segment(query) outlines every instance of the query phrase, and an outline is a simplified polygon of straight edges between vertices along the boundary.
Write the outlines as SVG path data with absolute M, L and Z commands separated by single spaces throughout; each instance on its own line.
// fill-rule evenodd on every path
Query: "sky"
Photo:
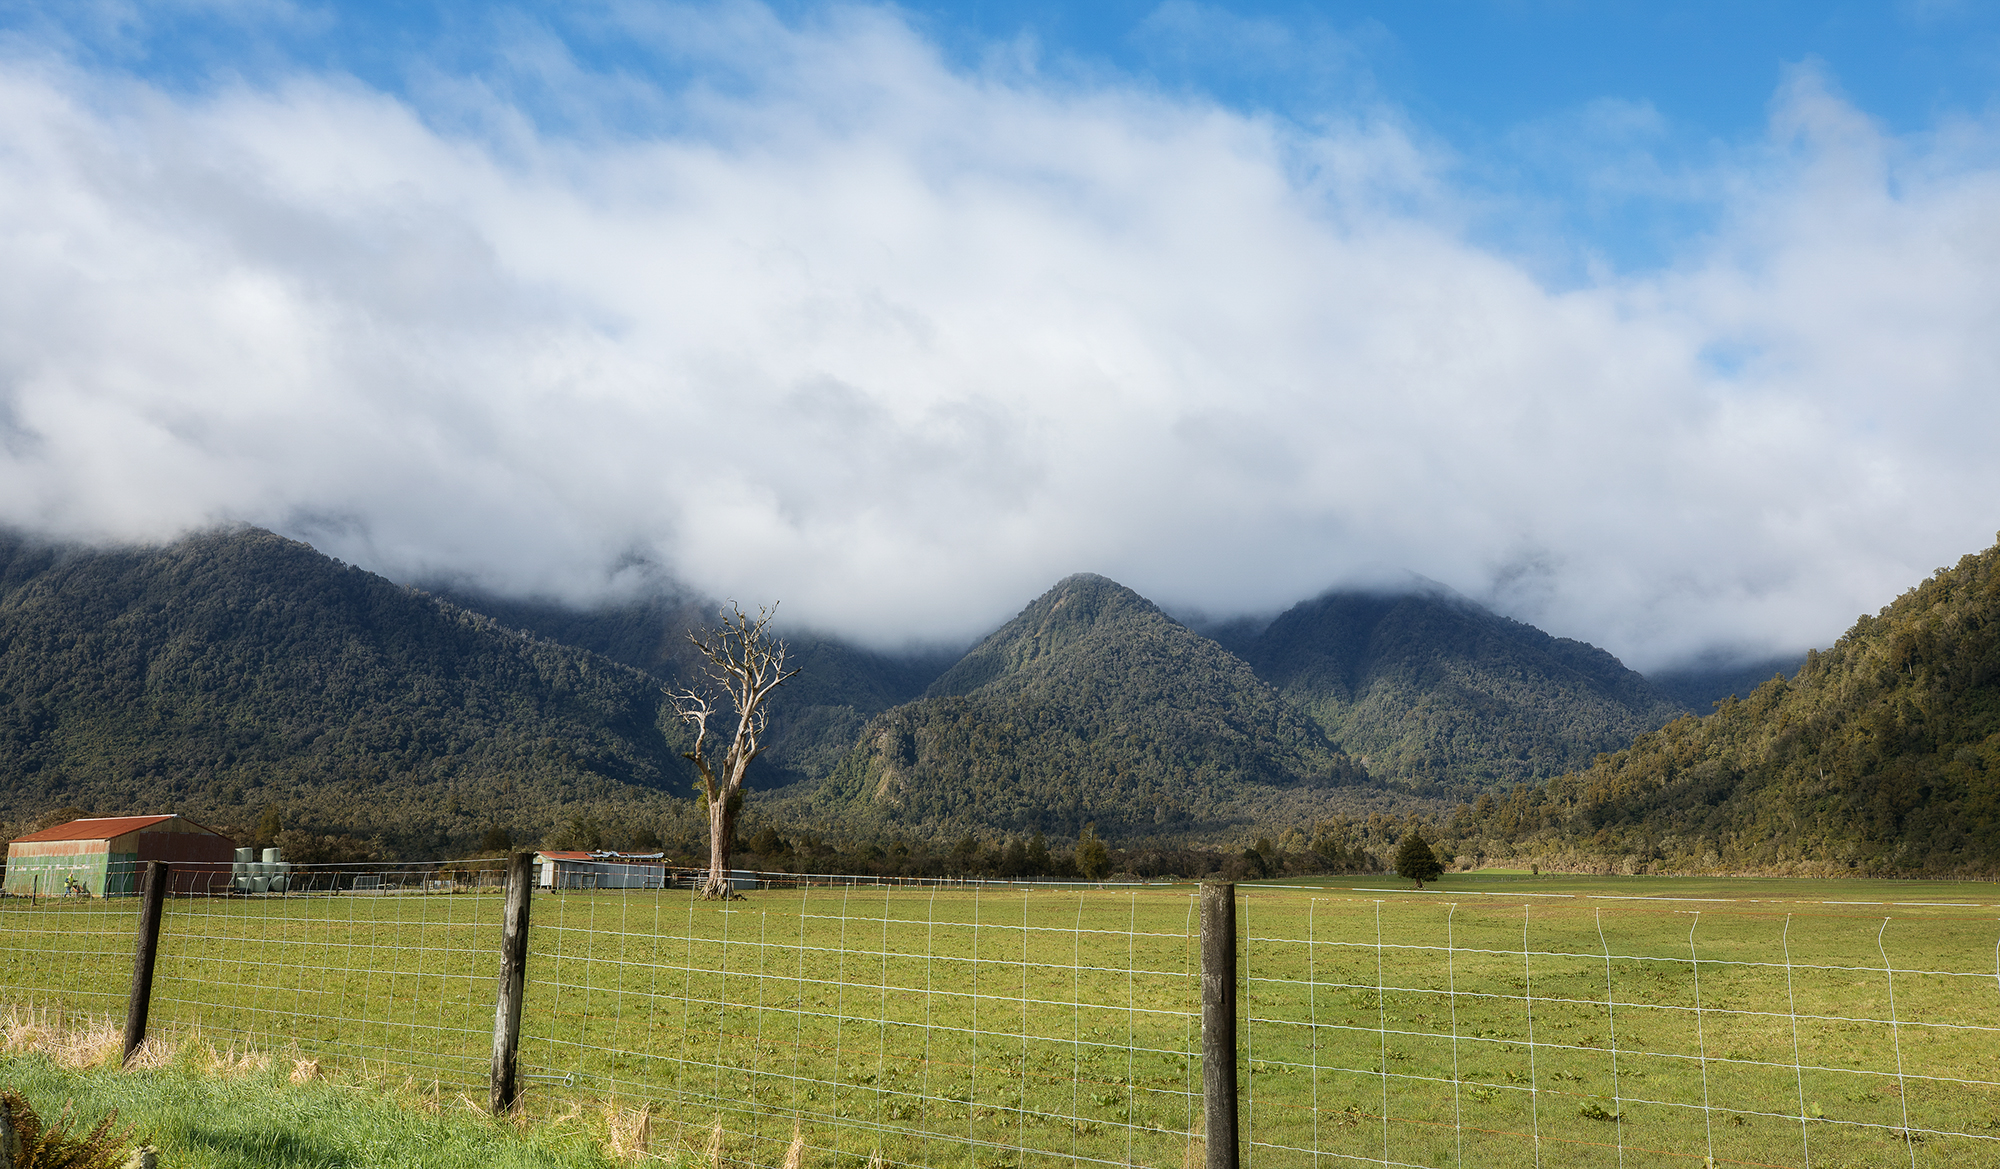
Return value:
M 888 647 L 979 637 L 1069 572 L 1097 571 L 1187 614 L 1269 613 L 1333 587 L 1425 576 L 1518 619 L 1605 647 L 1638 669 L 1819 647 L 1933 571 L 1994 543 L 2000 499 L 2000 9 L 1975 3 L 1249 2 L 342 4 L 255 0 L 0 4 L 0 523 L 91 544 L 162 541 L 226 523 L 264 525 L 394 579 L 598 604 L 675 582 L 714 597 L 783 604 L 784 621 Z

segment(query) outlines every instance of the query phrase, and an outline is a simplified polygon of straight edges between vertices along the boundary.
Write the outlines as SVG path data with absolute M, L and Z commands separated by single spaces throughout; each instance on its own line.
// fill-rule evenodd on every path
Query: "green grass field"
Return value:
M 1471 874 L 1417 894 L 1386 878 L 1240 886 L 1241 1077 L 1250 1166 L 1413 1165 L 1883 1165 L 2000 1165 L 2000 887 L 1933 883 L 1545 877 Z M 537 895 L 521 1058 L 531 1112 L 548 1115 L 579 1099 L 659 1106 L 657 1148 L 709 1153 L 718 1123 L 724 1161 L 777 1166 L 796 1129 L 808 1140 L 810 1165 L 921 1164 L 986 1169 L 1068 1162 L 1181 1166 L 1200 1123 L 1194 886 L 1092 889 L 766 890 L 724 907 L 651 891 Z M 325 1059 L 343 1075 L 483 1097 L 497 959 L 497 895 L 271 897 L 168 903 L 153 1026 Z M 21 1003 L 120 1017 L 130 969 L 131 902 L 0 902 L 0 995 Z
M 282 1066 L 229 1076 L 207 1074 L 195 1067 L 177 1066 L 136 1073 L 67 1069 L 40 1055 L 0 1055 L 0 1083 L 22 1092 L 46 1123 L 60 1124 L 67 1105 L 71 1133 L 88 1132 L 99 1119 L 115 1114 L 114 1130 L 155 1146 L 170 1169 L 327 1169 L 352 1166 L 375 1169 L 609 1169 L 619 1163 L 606 1153 L 601 1117 L 582 1114 L 518 1131 L 458 1107 L 433 1107 L 429 1101 L 385 1096 L 368 1085 L 334 1082 L 291 1084 Z

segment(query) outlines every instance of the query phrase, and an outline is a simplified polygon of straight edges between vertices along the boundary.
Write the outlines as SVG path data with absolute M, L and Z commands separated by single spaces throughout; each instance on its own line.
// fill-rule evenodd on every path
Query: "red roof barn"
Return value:
M 100 896 L 135 893 L 138 873 L 146 860 L 162 860 L 174 865 L 169 892 L 207 892 L 211 885 L 227 885 L 235 843 L 213 830 L 175 814 L 143 816 L 79 819 L 20 837 L 9 844 L 3 892 L 12 895 L 58 895 L 66 893 Z

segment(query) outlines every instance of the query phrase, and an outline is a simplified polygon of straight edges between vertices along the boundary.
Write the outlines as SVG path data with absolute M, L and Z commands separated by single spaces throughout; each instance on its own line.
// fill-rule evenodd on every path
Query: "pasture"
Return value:
M 2000 894 L 1992 885 L 1467 875 L 1420 894 L 1382 877 L 1239 887 L 1239 1075 L 1248 1166 L 1415 1165 L 1956 1165 L 2000 1162 Z M 821 888 L 757 891 L 724 906 L 651 890 L 543 893 L 535 897 L 521 1059 L 531 1112 L 554 1113 L 580 1097 L 654 1109 L 662 1143 L 749 1165 L 778 1166 L 796 1133 L 811 1165 L 912 1164 L 987 1168 L 1088 1162 L 1176 1168 L 1199 1149 L 1198 923 L 1192 885 L 954 889 Z M 499 936 L 497 894 L 312 894 L 168 902 L 152 1026 L 325 1059 L 348 1073 L 483 1100 Z M 44 1008 L 120 1017 L 130 966 L 130 901 L 0 901 L 0 998 Z

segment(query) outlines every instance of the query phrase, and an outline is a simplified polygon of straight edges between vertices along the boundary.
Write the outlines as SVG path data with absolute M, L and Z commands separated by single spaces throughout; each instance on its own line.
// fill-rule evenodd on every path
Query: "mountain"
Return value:
M 1698 661 L 1647 675 L 1648 682 L 1692 712 L 1706 715 L 1718 703 L 1730 698 L 1743 698 L 1774 676 L 1792 678 L 1803 666 L 1807 657 L 1802 653 L 1759 658 L 1746 661 Z
M 62 548 L 0 533 L 0 819 L 24 820 L 65 804 L 101 812 L 170 811 L 239 824 L 274 806 L 295 827 L 390 837 L 392 850 L 434 851 L 467 843 L 494 824 L 536 834 L 565 807 L 598 806 L 652 816 L 662 792 L 684 797 L 690 781 L 677 724 L 662 721 L 659 685 L 643 672 L 590 653 L 509 630 L 488 617 L 329 559 L 305 545 L 249 528 L 197 536 L 165 547 L 103 551 Z
M 778 691 L 771 705 L 766 752 L 752 765 L 745 782 L 755 790 L 824 779 L 853 747 L 866 720 L 891 707 L 917 698 L 959 656 L 956 652 L 916 651 L 900 655 L 879 653 L 821 633 L 784 631 L 782 620 L 775 625 L 799 674 Z M 447 593 L 453 600 L 514 627 L 642 669 L 672 690 L 700 685 L 704 664 L 688 640 L 688 633 L 718 624 L 720 605 L 679 590 L 662 590 L 659 594 L 623 603 L 581 608 L 540 600 L 522 600 L 477 593 Z
M 856 748 L 810 798 L 810 810 L 855 824 L 875 824 L 937 837 L 973 832 L 1075 834 L 1087 822 L 1108 838 L 1212 834 L 1230 827 L 1313 813 L 1338 789 L 1367 784 L 1367 773 L 1224 648 L 1179 624 L 1137 593 L 1102 577 L 1087 574 L 1067 577 L 936 679 L 921 698 L 870 719 Z
M 1219 626 L 1216 635 L 1379 779 L 1461 797 L 1539 780 L 1582 766 L 1684 712 L 1685 707 L 1602 650 L 1502 617 L 1439 587 L 1396 593 L 1337 591 L 1300 603 L 1265 626 Z
M 1829 650 L 1812 653 L 1793 679 L 1772 678 L 1740 701 L 1725 702 L 1705 718 L 1683 718 L 1548 786 L 1548 795 L 1573 841 L 1600 853 L 1621 853 L 1674 867 L 1908 874 L 1993 873 L 2000 870 L 2000 546 L 1943 569 L 1872 616 L 1864 616 Z

